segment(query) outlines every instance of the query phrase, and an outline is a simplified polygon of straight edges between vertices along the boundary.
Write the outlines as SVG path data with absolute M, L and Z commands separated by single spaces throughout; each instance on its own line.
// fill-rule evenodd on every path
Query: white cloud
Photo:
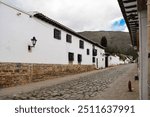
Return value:
M 12 0 L 2 0 L 5 2 L 13 5 L 19 8 L 29 12 L 32 11 L 37 11 L 41 12 L 51 18 L 67 26 L 76 31 L 95 30 L 111 30 L 111 25 L 110 25 L 113 19 L 120 17 L 122 17 L 122 16 L 117 0 Z

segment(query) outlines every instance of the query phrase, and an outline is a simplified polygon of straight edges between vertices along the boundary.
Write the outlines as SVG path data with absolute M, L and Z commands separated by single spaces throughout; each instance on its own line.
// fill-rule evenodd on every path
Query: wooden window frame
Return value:
M 91 50 L 87 49 L 87 55 L 90 55 L 90 51 Z
M 95 61 L 95 57 L 92 57 L 92 62 L 95 63 L 96 59 Z
M 54 38 L 60 40 L 61 40 L 61 30 L 55 28 L 54 31 Z
M 72 36 L 70 34 L 66 34 L 66 42 L 71 43 L 72 43 Z
M 93 49 L 93 56 L 97 56 L 97 49 Z
M 73 62 L 74 60 L 74 53 L 70 52 L 68 52 L 68 60 L 69 62 Z
M 79 41 L 79 47 L 80 49 L 84 49 L 84 41 L 80 40 Z
M 82 62 L 82 55 L 80 54 L 79 53 L 77 57 L 79 57 L 77 59 L 79 64 L 80 63 Z

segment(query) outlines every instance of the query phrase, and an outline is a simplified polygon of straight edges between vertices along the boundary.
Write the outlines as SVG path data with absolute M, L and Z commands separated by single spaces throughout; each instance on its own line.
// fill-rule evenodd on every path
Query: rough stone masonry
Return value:
M 12 87 L 13 86 L 21 85 L 33 82 L 41 81 L 52 78 L 59 76 L 61 76 L 65 75 L 78 73 L 90 71 L 95 69 L 94 65 L 70 65 L 72 64 L 66 65 L 48 64 L 36 64 L 18 63 L 0 63 L 0 88 Z
M 64 82 L 49 86 L 44 87 L 34 90 L 32 90 L 28 92 L 23 92 L 15 93 L 5 96 L 1 97 L 1 99 L 5 99 L 21 100 L 44 100 L 42 99 L 49 100 L 84 100 L 91 99 L 101 93 L 105 91 L 105 89 L 109 87 L 109 85 L 115 81 L 117 79 L 133 69 L 133 65 L 132 64 L 130 65 L 124 65 L 116 67 L 111 68 L 106 70 L 104 70 L 101 72 L 97 72 L 83 76 L 82 75 L 80 76 L 76 79 L 74 79 Z

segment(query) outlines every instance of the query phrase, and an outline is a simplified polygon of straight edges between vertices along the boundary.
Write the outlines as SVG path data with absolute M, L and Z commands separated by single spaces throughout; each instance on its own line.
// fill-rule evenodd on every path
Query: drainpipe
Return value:
M 148 51 L 148 86 L 149 98 L 150 96 L 150 0 L 147 0 L 147 19 L 148 17 L 147 22 L 148 20 L 147 25 L 148 25 L 147 28 L 147 35 L 148 47 L 147 45 L 148 49 L 147 47 Z

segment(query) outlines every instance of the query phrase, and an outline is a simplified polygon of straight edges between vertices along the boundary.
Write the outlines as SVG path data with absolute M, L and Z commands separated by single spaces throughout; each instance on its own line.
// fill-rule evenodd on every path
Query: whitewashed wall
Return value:
M 131 60 L 128 58 L 123 62 L 126 64 L 130 63 Z
M 74 60 L 73 64 L 78 64 L 77 55 L 80 54 L 82 55 L 82 63 L 80 64 L 91 64 L 89 65 L 93 64 L 92 61 L 92 44 L 91 44 L 77 37 L 72 35 L 72 43 L 67 43 L 66 40 L 65 35 L 66 37 L 66 32 L 63 31 L 64 41 L 64 48 L 66 48 L 65 52 L 66 50 L 67 53 L 66 54 L 69 52 L 75 53 L 74 54 Z M 84 41 L 84 49 L 79 48 L 79 40 L 80 40 Z M 87 55 L 87 49 L 91 50 L 90 51 L 90 55 Z M 68 62 L 68 58 L 67 57 L 67 62 Z M 68 55 L 65 56 L 69 57 L 68 56 Z
M 0 4 L 0 62 L 9 62 L 34 63 L 55 64 L 68 64 L 68 52 L 73 52 L 74 54 L 74 60 L 73 64 L 77 64 L 77 54 L 81 54 L 82 56 L 82 64 L 92 65 L 93 64 L 92 59 L 92 44 L 88 42 L 84 41 L 84 49 L 80 49 L 79 46 L 79 40 L 81 40 L 77 37 L 72 35 L 72 43 L 67 43 L 66 40 L 66 36 L 67 32 L 61 30 L 61 40 L 54 39 L 53 35 L 54 29 L 54 28 L 58 28 L 46 23 L 33 17 L 31 19 L 28 15 L 18 11 L 2 4 Z M 36 43 L 35 48 L 32 48 L 32 52 L 28 52 L 28 45 L 31 45 L 31 39 L 35 36 L 37 40 L 37 45 Z M 99 52 L 97 58 L 99 58 L 99 67 L 104 67 L 105 59 L 102 63 L 99 53 L 104 53 L 104 49 L 97 48 Z M 90 55 L 87 55 L 87 49 L 90 49 Z M 19 13 L 21 13 L 21 15 L 16 15 Z
M 108 66 L 112 66 L 122 64 L 124 64 L 124 61 L 122 60 L 120 60 L 119 56 L 115 56 L 117 55 L 113 56 L 109 56 L 108 59 Z
M 105 55 L 104 57 L 105 51 L 104 50 L 96 46 L 95 49 L 97 49 L 97 56 L 94 58 L 98 59 L 96 60 L 95 64 L 97 64 L 97 60 L 98 60 L 98 68 L 105 68 Z

